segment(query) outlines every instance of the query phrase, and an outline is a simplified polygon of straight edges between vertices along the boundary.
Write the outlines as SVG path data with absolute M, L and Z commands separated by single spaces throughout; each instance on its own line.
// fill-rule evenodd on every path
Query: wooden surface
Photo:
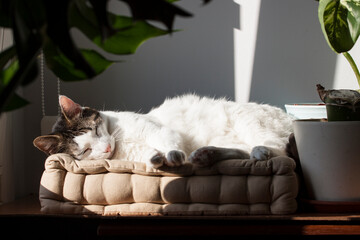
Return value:
M 38 196 L 31 195 L 17 200 L 13 202 L 7 203 L 0 205 L 0 215 L 41 215 L 40 208 L 40 203 L 38 199 Z
M 40 213 L 40 205 L 36 196 L 30 196 L 11 203 L 4 204 L 0 206 L 0 217 L 1 223 L 10 225 L 12 221 L 17 224 L 23 222 L 24 226 L 33 223 L 44 225 L 48 224 L 47 230 L 61 223 L 66 233 L 66 225 L 74 233 L 74 226 L 82 226 L 81 228 L 77 227 L 75 229 L 86 229 L 87 233 L 102 237 L 123 236 L 144 236 L 155 237 L 159 235 L 168 237 L 171 236 L 183 237 L 190 236 L 218 236 L 259 235 L 311 235 L 315 236 L 320 235 L 360 235 L 360 214 L 331 214 L 301 213 L 290 215 L 268 215 L 246 216 L 199 216 L 193 217 L 189 216 L 137 217 L 116 217 L 65 215 L 48 215 Z

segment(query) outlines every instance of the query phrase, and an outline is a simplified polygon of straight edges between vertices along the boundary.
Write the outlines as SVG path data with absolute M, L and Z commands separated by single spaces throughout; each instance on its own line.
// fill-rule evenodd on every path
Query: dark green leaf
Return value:
M 168 2 L 161 0 L 154 0 L 150 1 L 146 0 L 120 0 L 126 2 L 129 6 L 134 20 L 153 20 L 162 22 L 167 28 L 171 32 L 173 28 L 173 23 L 176 15 L 185 17 L 189 17 L 193 15 L 172 4 Z
M 318 9 L 319 20 L 325 37 L 328 43 L 333 50 L 338 53 L 345 52 L 349 51 L 354 45 L 360 34 L 360 24 L 359 26 L 360 18 L 360 1 L 358 0 L 351 1 L 329 0 L 321 0 L 319 4 L 319 11 Z
M 9 99 L 3 109 L 3 111 L 8 112 L 6 111 L 11 111 L 25 106 L 29 104 L 29 102 L 25 99 L 21 97 L 15 93 L 12 95 L 11 95 Z
M 347 8 L 348 12 L 347 16 L 350 34 L 354 43 L 356 42 L 360 34 L 360 1 L 358 0 L 355 0 L 351 1 L 344 1 L 343 5 Z
M 139 46 L 145 41 L 150 38 L 168 34 L 168 32 L 153 26 L 144 21 L 138 21 L 134 22 L 130 17 L 119 16 L 109 13 L 109 18 L 112 25 L 112 28 L 116 30 L 116 33 L 104 40 L 102 38 L 98 27 L 93 24 L 93 18 L 88 17 L 94 14 L 91 13 L 92 9 L 88 7 L 84 6 L 79 7 L 74 5 L 71 9 L 72 12 L 70 22 L 72 26 L 76 27 L 86 35 L 91 40 L 97 45 L 109 53 L 118 54 L 129 54 L 134 53 Z M 88 15 L 83 16 L 84 12 Z
M 2 70 L 0 74 L 0 81 L 1 85 L 0 90 L 1 90 L 10 83 L 11 79 L 13 78 L 15 74 L 18 70 L 19 68 L 19 64 L 17 60 L 15 61 L 13 61 L 7 68 Z
M 7 69 L 3 70 L 1 76 L 2 74 L 2 81 L 0 81 L 0 110 L 3 111 L 5 106 L 9 106 L 7 105 L 10 104 L 14 106 L 13 100 L 11 100 L 18 85 L 22 82 L 23 82 L 31 68 L 36 60 L 36 55 L 34 55 L 32 59 L 29 60 L 28 64 L 21 66 L 20 62 L 16 61 L 12 62 Z M 13 109 L 13 107 L 9 108 L 10 107 L 6 107 L 6 109 Z M 18 105 L 17 103 L 16 106 Z
M 33 26 L 37 26 L 38 23 L 36 17 L 32 18 L 31 16 L 24 20 L 24 16 L 21 12 L 26 5 L 19 5 L 19 8 L 14 11 L 14 18 L 13 22 L 14 26 L 13 32 L 16 50 L 18 57 L 19 63 L 19 67 L 27 71 L 20 71 L 24 74 L 21 78 L 21 82 L 17 83 L 18 84 L 26 85 L 33 81 L 37 75 L 37 64 L 34 60 L 40 50 L 42 43 L 42 39 L 39 32 L 33 30 Z
M 36 32 L 40 30 L 46 23 L 46 18 L 45 10 L 43 2 L 43 0 L 15 0 L 17 1 L 11 0 L 15 2 L 15 10 L 22 18 L 28 27 Z
M 140 21 L 132 22 L 131 19 L 124 17 L 118 16 L 114 18 L 114 29 L 124 29 L 119 31 L 114 35 L 103 42 L 102 43 L 98 37 L 93 39 L 94 43 L 101 47 L 105 50 L 111 53 L 120 54 L 130 54 L 134 53 L 141 44 L 147 40 L 151 38 L 168 34 L 168 32 L 153 26 L 144 21 Z M 131 23 L 131 25 L 127 24 Z
M 9 28 L 11 27 L 11 23 L 12 15 L 13 10 L 11 1 L 7 0 L 0 0 L 0 26 L 3 27 Z
M 95 72 L 85 59 L 73 41 L 70 32 L 70 27 L 68 21 L 68 11 L 71 5 L 71 0 L 54 0 L 52 1 L 45 1 L 45 6 L 47 10 L 47 33 L 48 37 L 50 37 L 52 41 L 60 50 L 75 66 L 75 68 L 86 74 L 86 78 L 91 78 L 97 75 Z
M 115 32 L 110 23 L 108 18 L 107 9 L 108 0 L 89 0 L 92 6 L 96 16 L 99 28 L 101 34 L 101 38 L 102 40 L 106 39 L 114 34 Z
M 0 53 L 0 69 L 4 69 L 9 62 L 10 60 L 14 58 L 16 54 L 16 50 L 14 46 L 12 46 L 8 48 L 7 49 Z
M 13 22 L 14 26 L 13 33 L 16 50 L 18 56 L 20 67 L 22 67 L 22 65 L 26 66 L 29 62 L 40 49 L 42 44 L 41 39 L 38 33 L 34 32 L 33 29 L 28 26 L 26 21 L 17 9 L 14 11 Z
M 86 73 L 76 67 L 75 63 L 68 58 L 50 41 L 44 46 L 44 52 L 47 65 L 58 77 L 65 81 L 72 81 L 83 80 L 88 79 Z M 100 74 L 102 72 L 110 66 L 113 62 L 106 59 L 94 50 L 86 50 L 82 49 L 81 53 L 83 57 L 93 69 L 96 75 Z

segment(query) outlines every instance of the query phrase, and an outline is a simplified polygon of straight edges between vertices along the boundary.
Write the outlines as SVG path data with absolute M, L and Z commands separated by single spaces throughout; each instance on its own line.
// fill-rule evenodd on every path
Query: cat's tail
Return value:
M 286 152 L 287 156 L 288 156 L 294 159 L 296 162 L 297 164 L 299 161 L 299 156 L 298 152 L 295 138 L 294 133 L 291 133 L 289 137 L 289 141 L 286 146 Z

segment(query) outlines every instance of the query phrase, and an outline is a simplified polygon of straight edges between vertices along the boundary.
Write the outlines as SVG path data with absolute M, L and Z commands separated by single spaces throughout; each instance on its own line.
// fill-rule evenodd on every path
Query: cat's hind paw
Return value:
M 185 153 L 181 151 L 177 150 L 173 150 L 169 152 L 168 151 L 165 163 L 167 166 L 174 167 L 180 166 L 184 164 L 186 157 Z
M 271 158 L 271 150 L 268 148 L 264 146 L 257 146 L 253 148 L 250 155 L 250 159 L 263 160 L 267 160 Z
M 209 166 L 213 164 L 215 160 L 215 147 L 207 146 L 208 147 L 203 147 L 196 150 L 190 154 L 189 158 L 189 162 L 197 166 L 201 167 L 205 167 Z

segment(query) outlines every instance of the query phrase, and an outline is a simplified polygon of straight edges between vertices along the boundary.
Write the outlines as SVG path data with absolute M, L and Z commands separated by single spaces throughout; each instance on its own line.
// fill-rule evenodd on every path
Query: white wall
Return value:
M 141 46 L 135 55 L 120 57 L 127 62 L 115 64 L 102 75 L 93 80 L 75 83 L 61 83 L 62 93 L 85 105 L 100 109 L 141 111 L 146 112 L 153 106 L 160 104 L 165 97 L 190 92 L 213 96 L 226 96 L 231 99 L 249 100 L 283 106 L 284 103 L 318 101 L 315 89 L 315 83 L 323 83 L 327 88 L 333 85 L 336 60 L 336 55 L 331 52 L 323 38 L 317 19 L 317 1 L 282 0 L 260 1 L 256 11 L 261 12 L 256 25 L 252 21 L 257 19 L 250 15 L 253 20 L 242 17 L 247 7 L 239 5 L 230 0 L 215 0 L 203 7 L 200 0 L 181 0 L 178 4 L 193 13 L 195 17 L 188 19 L 176 19 L 175 28 L 184 30 L 173 35 L 152 39 Z M 17 188 L 17 197 L 32 192 L 37 192 L 42 171 L 45 155 L 32 146 L 32 140 L 40 134 L 41 107 L 40 100 L 40 83 L 38 81 L 24 89 L 24 96 L 33 103 L 24 109 L 25 128 L 23 132 L 24 158 L 22 167 L 21 184 Z M 56 77 L 46 71 L 46 110 L 48 115 L 57 115 L 57 102 Z M 248 47 L 252 47 L 256 52 L 246 54 L 239 49 Z M 234 30 L 243 35 L 234 41 Z M 249 22 L 254 27 L 258 26 L 257 30 L 247 28 Z M 82 38 L 77 36 L 79 42 L 84 42 Z M 250 92 L 244 91 L 243 87 L 251 90 Z M 242 4 L 246 1 L 237 0 Z M 243 96 L 238 94 L 248 94 Z
M 331 88 L 333 83 L 333 78 L 336 61 L 336 56 L 329 48 L 323 36 L 318 22 L 317 11 L 318 2 L 314 1 L 280 0 L 273 0 L 271 1 L 262 1 L 261 3 L 255 54 L 250 97 L 251 101 L 265 102 L 281 106 L 285 103 L 304 102 L 319 102 L 316 90 L 316 84 L 321 82 L 326 88 Z
M 355 75 L 349 63 L 346 59 L 342 54 L 338 54 L 340 55 L 337 55 L 337 63 L 335 69 L 335 74 L 334 79 L 333 88 L 340 89 L 359 89 L 360 87 L 358 83 Z M 358 42 L 349 53 L 351 54 L 358 66 L 359 68 L 360 66 L 360 46 Z

